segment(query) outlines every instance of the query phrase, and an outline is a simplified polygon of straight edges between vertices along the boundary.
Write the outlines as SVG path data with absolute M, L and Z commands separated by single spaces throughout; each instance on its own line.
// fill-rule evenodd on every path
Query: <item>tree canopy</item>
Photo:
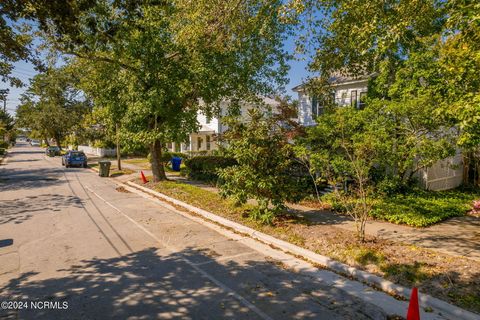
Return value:
M 20 61 L 27 61 L 32 62 L 39 70 L 44 70 L 44 66 L 34 47 L 33 40 L 37 31 L 47 31 L 54 32 L 60 37 L 68 37 L 74 39 L 78 33 L 78 21 L 77 17 L 79 13 L 91 7 L 97 1 L 93 0 L 63 1 L 37 0 L 4 0 L 0 2 L 0 76 L 3 81 L 10 81 L 11 85 L 21 86 L 21 80 L 11 74 L 13 67 L 13 63 Z
M 308 11 L 311 17 L 312 32 L 307 39 L 315 49 L 309 67 L 320 76 L 312 80 L 309 90 L 312 94 L 324 92 L 332 75 L 340 74 L 352 77 L 370 75 L 368 99 L 372 112 L 383 114 L 385 121 L 394 121 L 396 125 L 392 137 L 399 137 L 405 133 L 409 136 L 408 143 L 403 144 L 392 141 L 390 154 L 396 153 L 397 160 L 408 156 L 411 165 L 420 157 L 427 156 L 429 165 L 438 157 L 445 157 L 454 153 L 456 148 L 463 148 L 465 156 L 479 148 L 480 78 L 478 71 L 480 67 L 479 50 L 480 29 L 479 4 L 474 2 L 429 0 L 425 1 L 385 1 L 327 0 L 318 2 L 300 1 L 303 5 L 299 6 L 297 1 L 292 1 L 292 7 L 304 15 Z M 380 125 L 377 130 L 385 129 L 389 125 Z
M 60 148 L 66 136 L 74 133 L 77 128 L 81 125 L 81 121 L 85 113 L 89 112 L 91 108 L 89 101 L 85 99 L 81 92 L 75 87 L 78 80 L 76 76 L 72 74 L 65 68 L 59 68 L 57 69 L 50 69 L 46 72 L 37 75 L 32 79 L 27 91 L 21 98 L 21 103 L 17 110 L 17 126 L 31 130 L 33 135 L 48 141 L 48 138 L 54 138 Z
M 109 78 L 110 88 L 114 86 L 122 90 L 94 96 L 101 106 L 115 105 L 120 101 L 126 108 L 121 109 L 120 114 L 112 114 L 113 121 L 122 121 L 122 135 L 129 143 L 149 146 L 151 155 L 154 180 L 165 179 L 163 167 L 159 159 L 166 143 L 170 141 L 184 141 L 188 134 L 197 130 L 196 116 L 198 109 L 210 114 L 216 111 L 220 101 L 227 99 L 231 101 L 247 100 L 256 94 L 273 92 L 277 86 L 284 83 L 287 56 L 282 47 L 282 41 L 288 26 L 282 22 L 279 12 L 283 1 L 250 0 L 246 1 L 165 1 L 161 2 L 99 1 L 93 7 L 78 15 L 80 33 L 74 38 L 56 34 L 53 30 L 46 32 L 46 38 L 53 49 L 92 63 L 84 72 L 96 73 L 98 77 Z

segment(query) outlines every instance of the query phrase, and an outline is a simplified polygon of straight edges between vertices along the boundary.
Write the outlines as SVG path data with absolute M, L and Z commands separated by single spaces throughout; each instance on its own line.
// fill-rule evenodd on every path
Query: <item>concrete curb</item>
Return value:
M 411 288 L 404 287 L 367 272 L 354 268 L 326 257 L 263 233 L 196 207 L 130 181 L 127 184 L 143 192 L 160 198 L 173 204 L 184 208 L 206 219 L 214 222 L 240 233 L 245 234 L 264 243 L 278 248 L 287 253 L 292 254 L 310 262 L 321 265 L 337 273 L 351 277 L 359 281 L 384 291 L 395 296 L 402 297 L 408 300 L 410 298 Z M 479 320 L 480 316 L 436 298 L 430 296 L 422 293 L 419 297 L 420 306 L 424 308 L 431 308 L 443 315 L 453 319 Z

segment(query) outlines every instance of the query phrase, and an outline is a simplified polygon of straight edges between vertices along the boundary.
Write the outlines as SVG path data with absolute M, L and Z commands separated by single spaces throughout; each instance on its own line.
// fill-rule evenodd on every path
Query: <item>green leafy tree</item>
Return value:
M 308 129 L 306 137 L 297 142 L 307 146 L 304 150 L 308 150 L 310 165 L 318 177 L 334 187 L 334 197 L 341 205 L 344 210 L 355 220 L 358 238 L 363 242 L 365 238 L 365 225 L 370 213 L 372 200 L 376 193 L 376 186 L 372 175 L 372 171 L 378 163 L 381 151 L 378 146 L 386 135 L 380 135 L 376 132 L 365 130 L 369 120 L 366 112 L 357 110 L 351 107 L 331 108 L 327 112 L 317 119 L 317 126 Z
M 3 139 L 3 141 L 7 141 L 10 142 L 15 140 L 16 133 L 15 128 L 15 122 L 13 117 L 9 114 L 3 110 L 0 110 L 0 135 Z
M 368 94 L 369 107 L 373 121 L 370 129 L 379 132 L 388 131 L 392 139 L 382 145 L 384 173 L 400 181 L 410 180 L 416 171 L 433 164 L 436 160 L 453 155 L 458 147 L 464 150 L 465 163 L 475 162 L 479 170 L 479 162 L 473 159 L 478 152 L 478 105 L 479 79 L 478 70 L 480 63 L 478 56 L 480 35 L 478 19 L 479 5 L 473 2 L 457 1 L 372 1 L 360 4 L 355 0 L 338 1 L 334 0 L 316 2 L 295 0 L 290 2 L 290 8 L 298 13 L 310 15 L 310 34 L 306 39 L 313 48 L 310 69 L 320 75 L 312 80 L 309 89 L 310 93 L 320 95 L 330 90 L 328 80 L 334 73 L 350 76 L 371 75 Z
M 77 87 L 83 91 L 94 104 L 94 108 L 90 117 L 85 118 L 84 126 L 84 137 L 90 140 L 97 140 L 96 143 L 100 140 L 107 145 L 111 145 L 115 144 L 117 152 L 117 166 L 121 171 L 121 145 L 125 144 L 127 149 L 134 150 L 139 149 L 131 143 L 127 143 L 122 139 L 121 130 L 123 128 L 124 116 L 127 111 L 127 99 L 125 96 L 125 88 L 128 84 L 123 82 L 124 78 L 122 75 L 125 71 L 120 68 L 119 66 L 101 61 L 92 61 L 78 58 L 70 61 L 69 68 L 73 72 L 80 73 L 84 76 L 79 79 Z
M 33 63 L 39 70 L 44 71 L 44 67 L 39 56 L 37 54 L 34 41 L 35 33 L 39 31 L 46 31 L 55 32 L 57 35 L 71 39 L 78 42 L 80 36 L 78 18 L 79 14 L 96 4 L 96 0 L 59 1 L 41 0 L 1 0 L 0 5 L 0 76 L 4 82 L 8 81 L 15 86 L 20 86 L 23 84 L 20 79 L 12 75 L 13 63 L 20 61 L 27 61 Z
M 120 1 L 115 2 L 99 1 L 97 5 L 79 16 L 81 23 L 81 36 L 74 40 L 57 36 L 55 32 L 46 33 L 53 49 L 90 61 L 100 61 L 111 65 L 115 79 L 124 85 L 119 98 L 128 106 L 122 117 L 122 135 L 126 144 L 149 146 L 154 180 L 166 179 L 161 157 L 167 142 L 185 140 L 188 134 L 197 130 L 196 114 L 199 109 L 209 114 L 217 110 L 220 100 L 238 101 L 251 95 L 271 92 L 275 84 L 281 84 L 286 70 L 282 42 L 287 26 L 280 20 L 279 11 L 283 1 L 250 0 L 246 1 L 182 1 L 156 3 Z
M 226 118 L 225 122 L 229 129 L 224 134 L 222 140 L 226 145 L 224 152 L 228 156 L 235 159 L 238 164 L 219 170 L 219 176 L 222 182 L 220 186 L 222 195 L 232 197 L 240 204 L 244 204 L 250 199 L 255 199 L 259 205 L 251 213 L 251 217 L 266 223 L 271 223 L 276 214 L 280 213 L 285 207 L 285 201 L 295 201 L 295 182 L 287 172 L 294 162 L 292 145 L 288 142 L 288 138 L 283 127 L 279 123 L 275 117 L 265 116 L 259 109 L 250 109 L 248 113 L 248 119 L 245 123 L 234 117 Z
M 33 78 L 29 87 L 25 94 L 22 95 L 20 104 L 17 109 L 17 126 L 31 130 L 35 135 L 48 141 L 48 138 L 54 138 L 58 147 L 62 145 L 66 136 L 70 134 L 74 134 L 80 124 L 85 113 L 90 112 L 91 108 L 89 102 L 85 100 L 80 91 L 75 88 L 75 82 L 79 80 L 63 68 L 57 69 L 50 69 L 45 73 L 38 74 Z

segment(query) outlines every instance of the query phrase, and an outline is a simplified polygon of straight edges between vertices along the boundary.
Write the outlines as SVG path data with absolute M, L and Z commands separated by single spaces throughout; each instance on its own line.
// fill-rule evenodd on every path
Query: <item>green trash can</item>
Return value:
M 109 177 L 109 173 L 111 165 L 111 162 L 109 161 L 99 161 L 99 176 L 104 177 Z

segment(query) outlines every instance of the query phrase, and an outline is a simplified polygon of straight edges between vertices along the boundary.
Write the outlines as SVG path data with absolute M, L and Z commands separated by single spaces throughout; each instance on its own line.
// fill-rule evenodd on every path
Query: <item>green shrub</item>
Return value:
M 236 160 L 239 164 L 218 170 L 221 181 L 220 187 L 221 195 L 232 198 L 239 204 L 244 204 L 251 199 L 256 200 L 257 205 L 249 214 L 251 218 L 265 224 L 273 223 L 274 217 L 285 213 L 285 202 L 298 202 L 298 191 L 296 175 L 301 176 L 300 167 L 294 168 L 293 148 L 284 129 L 277 118 L 264 114 L 258 109 L 249 109 L 248 114 L 250 121 L 244 123 L 235 117 L 223 118 L 229 129 L 223 135 L 226 145 L 224 152 Z
M 382 180 L 377 184 L 377 188 L 379 193 L 384 195 L 391 196 L 397 194 L 403 194 L 407 192 L 412 189 L 413 184 L 413 180 L 410 185 L 408 184 L 398 177 L 388 177 L 390 178 L 385 178 Z
M 290 182 L 293 187 L 292 191 L 295 193 L 296 202 L 316 194 L 315 193 L 315 186 L 309 173 L 308 169 L 302 164 L 297 161 L 291 161 L 283 173 L 288 177 Z
M 452 217 L 463 216 L 468 211 L 472 209 L 473 204 L 473 200 L 480 198 L 480 190 L 476 189 L 472 190 L 459 189 L 444 191 L 430 191 L 418 189 L 412 189 L 404 194 L 400 194 L 386 195 L 369 200 L 373 207 L 369 215 L 375 219 L 382 220 L 397 224 L 404 224 L 416 227 L 425 227 L 442 221 Z M 337 200 L 332 192 L 321 197 L 323 201 L 331 205 L 332 210 L 339 213 L 345 213 L 345 204 Z
M 6 141 L 0 141 L 0 148 L 7 149 L 9 147 L 9 143 Z
M 0 148 L 0 155 L 4 155 L 6 151 L 6 149 L 4 148 Z
M 388 221 L 393 223 L 402 224 L 418 227 L 424 227 L 444 220 L 448 218 L 463 215 L 472 208 L 472 201 L 480 196 L 478 191 L 453 190 L 436 192 L 432 191 L 418 190 L 418 189 L 403 195 L 402 194 L 383 197 L 376 200 L 371 215 L 374 218 Z
M 211 182 L 218 182 L 218 169 L 226 168 L 237 164 L 236 160 L 232 158 L 221 156 L 197 156 L 186 160 L 185 163 L 186 168 L 185 171 L 187 176 L 193 179 Z

